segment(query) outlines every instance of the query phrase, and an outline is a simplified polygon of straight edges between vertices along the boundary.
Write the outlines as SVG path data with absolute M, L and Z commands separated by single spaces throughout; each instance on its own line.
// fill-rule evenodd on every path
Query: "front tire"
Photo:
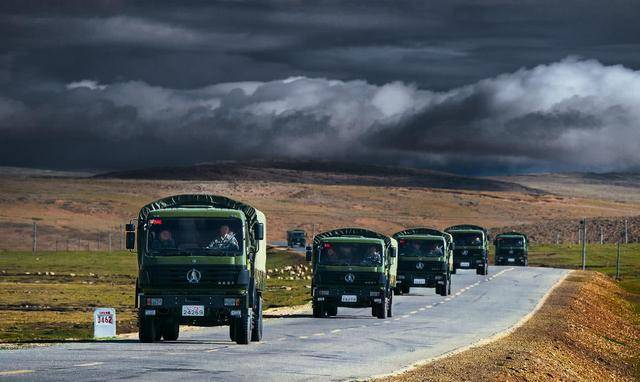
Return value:
M 387 317 L 388 307 L 389 301 L 388 297 L 385 297 L 382 303 L 378 304 L 375 305 L 376 315 L 377 319 L 386 319 Z
M 261 341 L 263 333 L 263 326 L 262 301 L 262 297 L 259 295 L 256 308 L 253 313 L 253 325 L 251 333 L 251 341 L 257 342 Z
M 454 266 L 451 271 L 451 274 L 456 274 L 456 267 Z
M 139 313 L 138 323 L 139 331 L 139 340 L 144 343 L 151 343 L 155 341 L 157 336 L 156 332 L 157 330 L 157 326 L 153 319 L 146 318 Z
M 179 337 L 179 324 L 174 321 L 170 320 L 165 322 L 162 326 L 162 337 L 164 340 L 171 341 L 176 341 Z
M 236 329 L 235 334 L 235 340 L 237 344 L 241 344 L 245 345 L 250 343 L 251 339 L 253 316 L 253 309 L 247 309 L 242 312 L 241 317 L 236 319 L 237 320 L 235 324 Z
M 312 305 L 312 314 L 314 318 L 320 318 L 324 317 L 325 313 L 324 309 L 322 304 L 317 302 L 313 302 Z
M 387 311 L 387 317 L 392 317 L 393 315 L 393 290 L 391 290 L 390 293 L 389 301 Z
M 338 308 L 338 306 L 334 305 L 327 307 L 327 315 L 332 317 L 337 316 Z

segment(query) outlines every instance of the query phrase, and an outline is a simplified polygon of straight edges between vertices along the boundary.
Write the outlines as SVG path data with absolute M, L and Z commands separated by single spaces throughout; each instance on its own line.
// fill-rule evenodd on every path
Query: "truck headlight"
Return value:
M 379 291 L 370 291 L 370 297 L 377 297 L 381 294 L 380 293 Z
M 236 298 L 224 298 L 224 302 L 223 300 L 224 306 L 239 306 L 240 304 L 240 299 Z
M 403 275 L 399 275 L 398 274 L 397 279 L 402 280 L 406 279 L 405 278 L 405 276 Z
M 330 291 L 328 290 L 317 290 L 317 295 L 320 296 L 328 296 L 330 293 Z
M 161 298 L 147 298 L 146 301 L 146 305 L 149 306 L 162 306 L 163 302 L 163 299 Z

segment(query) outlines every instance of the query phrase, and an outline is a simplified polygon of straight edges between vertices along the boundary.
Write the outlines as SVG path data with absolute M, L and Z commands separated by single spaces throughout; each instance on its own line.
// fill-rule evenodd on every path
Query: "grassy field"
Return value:
M 11 342 L 66 339 L 71 338 L 90 338 L 92 334 L 92 312 L 95 307 L 112 307 L 116 308 L 119 333 L 136 331 L 136 322 L 134 304 L 134 294 L 137 269 L 135 254 L 123 251 L 111 253 L 101 252 L 40 252 L 34 256 L 29 252 L 0 252 L 0 342 Z M 310 299 L 308 271 L 303 268 L 306 264 L 302 254 L 271 248 L 268 255 L 269 278 L 265 298 L 266 308 L 302 304 Z

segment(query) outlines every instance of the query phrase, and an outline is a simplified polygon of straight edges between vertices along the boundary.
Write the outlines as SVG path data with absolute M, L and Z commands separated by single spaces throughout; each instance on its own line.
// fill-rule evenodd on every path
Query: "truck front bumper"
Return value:
M 158 319 L 167 318 L 175 320 L 183 324 L 192 324 L 205 326 L 210 325 L 224 324 L 232 317 L 239 317 L 243 309 L 247 309 L 248 305 L 247 295 L 243 294 L 221 295 L 171 295 L 149 294 L 140 293 L 138 296 L 138 306 L 140 310 L 140 314 L 146 317 L 153 317 Z M 200 316 L 183 316 L 183 306 L 193 306 L 202 307 L 204 313 Z
M 458 269 L 473 269 L 484 268 L 487 260 L 483 258 L 464 258 L 460 259 L 454 259 L 454 267 Z
M 446 272 L 432 272 L 415 272 L 399 273 L 397 277 L 397 285 L 400 286 L 421 287 L 433 288 L 439 283 L 444 283 L 446 279 Z
M 355 308 L 362 307 L 369 307 L 382 302 L 385 296 L 385 292 L 383 288 L 379 287 L 363 287 L 362 289 L 333 287 L 322 287 L 318 286 L 313 289 L 312 295 L 314 302 L 342 307 L 351 307 Z

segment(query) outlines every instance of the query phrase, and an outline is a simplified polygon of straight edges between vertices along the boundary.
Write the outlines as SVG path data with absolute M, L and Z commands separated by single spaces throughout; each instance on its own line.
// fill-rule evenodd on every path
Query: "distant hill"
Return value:
M 299 161 L 273 160 L 271 161 L 222 162 L 200 164 L 189 166 L 158 167 L 114 172 L 96 175 L 99 178 L 162 180 L 242 181 L 260 181 L 325 184 L 414 187 L 483 191 L 508 191 L 541 194 L 541 191 L 512 182 L 494 179 L 470 177 L 429 170 L 413 168 L 383 166 L 327 161 Z

